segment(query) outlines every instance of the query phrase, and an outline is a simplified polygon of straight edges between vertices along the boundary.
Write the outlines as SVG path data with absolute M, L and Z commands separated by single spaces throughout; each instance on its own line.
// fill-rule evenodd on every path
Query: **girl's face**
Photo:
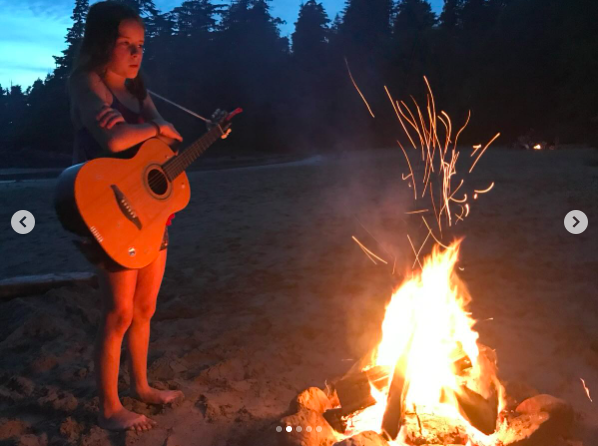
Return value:
M 119 30 L 119 36 L 116 41 L 109 64 L 106 68 L 113 73 L 131 80 L 136 77 L 140 68 L 143 56 L 144 36 L 144 28 L 137 20 L 125 20 L 120 23 Z

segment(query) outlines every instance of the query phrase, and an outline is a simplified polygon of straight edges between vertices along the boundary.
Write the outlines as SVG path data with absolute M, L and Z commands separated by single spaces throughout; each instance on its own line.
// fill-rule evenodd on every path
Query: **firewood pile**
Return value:
M 351 422 L 351 416 L 377 403 L 370 393 L 370 384 L 381 389 L 388 385 L 390 371 L 380 367 L 356 373 L 352 372 L 330 383 L 324 390 L 314 387 L 304 390 L 290 403 L 289 414 L 280 420 L 281 431 L 276 433 L 279 446 L 389 446 L 396 437 L 384 427 L 398 413 L 402 413 L 401 425 L 406 433 L 405 444 L 417 446 L 446 445 L 498 446 L 583 446 L 580 442 L 570 439 L 574 429 L 574 413 L 572 407 L 566 402 L 550 395 L 538 394 L 517 402 L 513 397 L 508 398 L 508 405 L 500 414 L 490 409 L 493 403 L 472 391 L 462 393 L 460 404 L 467 417 L 449 417 L 426 412 L 424 407 L 416 411 L 393 408 L 389 393 L 389 401 L 379 432 L 365 431 L 352 436 L 346 435 L 347 424 Z M 471 425 L 484 434 L 479 439 L 470 437 Z

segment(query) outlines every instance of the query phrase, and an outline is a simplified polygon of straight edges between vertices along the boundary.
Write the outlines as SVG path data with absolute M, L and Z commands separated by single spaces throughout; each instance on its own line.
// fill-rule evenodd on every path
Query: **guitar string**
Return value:
M 189 158 L 189 163 L 192 163 L 216 141 L 215 135 L 212 135 L 208 132 L 187 148 L 179 155 L 174 159 L 168 167 L 178 173 L 172 179 L 168 177 L 168 173 L 164 165 L 168 163 L 168 161 L 161 166 L 163 170 L 167 173 L 167 181 L 172 181 L 185 169 L 181 167 L 186 163 Z M 150 188 L 156 187 L 162 182 L 162 178 L 157 178 L 154 180 L 149 180 Z M 188 154 L 187 150 L 192 150 L 197 146 L 201 150 L 195 154 Z M 205 137 L 206 141 L 202 142 Z

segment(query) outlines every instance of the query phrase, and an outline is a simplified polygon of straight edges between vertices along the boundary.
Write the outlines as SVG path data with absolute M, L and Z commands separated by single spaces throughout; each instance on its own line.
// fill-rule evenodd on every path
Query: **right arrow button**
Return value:
M 587 229 L 588 225 L 588 219 L 585 213 L 581 211 L 577 210 L 573 210 L 567 214 L 564 220 L 564 224 L 567 231 L 573 234 L 581 234 Z

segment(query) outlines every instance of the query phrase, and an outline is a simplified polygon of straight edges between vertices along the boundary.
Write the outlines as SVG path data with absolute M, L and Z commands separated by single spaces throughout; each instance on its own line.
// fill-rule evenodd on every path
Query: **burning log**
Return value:
M 379 389 L 383 388 L 387 385 L 390 373 L 388 367 L 378 366 L 361 372 L 348 375 L 344 377 L 335 384 L 335 388 L 339 399 L 340 404 L 344 411 L 345 415 L 364 409 L 376 403 L 376 401 L 371 394 L 371 387 L 370 383 Z
M 390 377 L 390 368 L 382 366 L 376 366 L 365 371 L 366 374 L 370 383 L 379 390 L 381 390 L 387 387 Z
M 323 415 L 326 420 L 331 427 L 336 431 L 340 433 L 344 433 L 347 428 L 347 421 L 346 416 L 342 408 L 331 409 L 326 411 Z
M 397 362 L 396 362 L 390 387 L 387 400 L 387 407 L 382 420 L 382 431 L 387 438 L 393 440 L 397 437 L 403 420 L 405 408 L 403 403 L 408 389 L 405 382 L 405 372 L 407 369 L 407 353 L 410 349 L 406 348 Z M 407 344 L 412 345 L 413 334 Z
M 498 398 L 495 391 L 489 400 L 485 398 L 481 395 L 465 386 L 462 386 L 459 392 L 455 392 L 455 397 L 463 414 L 470 424 L 482 432 L 489 435 L 496 431 L 496 424 L 498 416 Z
M 354 413 L 367 408 L 376 404 L 376 401 L 371 394 L 371 384 L 380 390 L 388 385 L 389 371 L 387 367 L 377 366 L 367 370 L 355 373 L 350 373 L 332 384 L 338 398 L 340 407 L 328 410 L 324 412 L 324 417 L 328 422 L 337 432 L 341 433 L 345 432 L 347 425 L 346 418 Z
M 471 360 L 467 355 L 465 355 L 453 363 L 453 370 L 455 374 L 461 376 L 464 372 L 472 367 Z
M 366 373 L 363 372 L 358 374 L 348 376 L 340 380 L 335 386 L 339 400 L 345 414 L 351 413 L 368 407 L 373 405 L 377 402 L 371 395 L 369 379 Z
M 356 373 L 351 373 L 340 380 L 334 385 L 341 407 L 326 411 L 323 416 L 336 431 L 341 433 L 345 432 L 347 425 L 347 417 L 358 411 L 374 405 L 376 401 L 371 395 L 371 384 L 381 391 L 388 386 L 390 375 L 388 367 L 378 366 Z M 496 398 L 487 399 L 465 386 L 461 394 L 453 398 L 458 401 L 464 414 L 476 428 L 483 432 L 490 433 L 494 432 L 496 423 L 498 402 Z M 404 414 L 403 401 L 405 393 L 405 379 L 403 374 L 406 369 L 406 364 L 399 362 L 393 372 L 393 380 L 388 395 L 388 402 L 382 426 L 388 439 L 395 439 L 401 427 L 401 419 Z M 472 368 L 471 359 L 461 350 L 454 355 L 459 359 L 454 360 L 453 369 L 457 375 L 463 376 Z M 485 352 L 488 348 L 481 346 L 481 351 Z
M 467 369 L 459 374 L 465 381 L 457 391 L 451 393 L 458 405 L 461 413 L 470 423 L 473 426 L 485 434 L 489 435 L 495 432 L 498 418 L 499 398 L 499 387 L 502 386 L 496 377 L 497 373 L 496 358 L 495 352 L 485 345 L 478 343 L 479 352 L 478 361 L 478 366 L 481 371 L 477 381 L 472 381 Z M 487 397 L 483 396 L 480 392 L 484 392 Z

